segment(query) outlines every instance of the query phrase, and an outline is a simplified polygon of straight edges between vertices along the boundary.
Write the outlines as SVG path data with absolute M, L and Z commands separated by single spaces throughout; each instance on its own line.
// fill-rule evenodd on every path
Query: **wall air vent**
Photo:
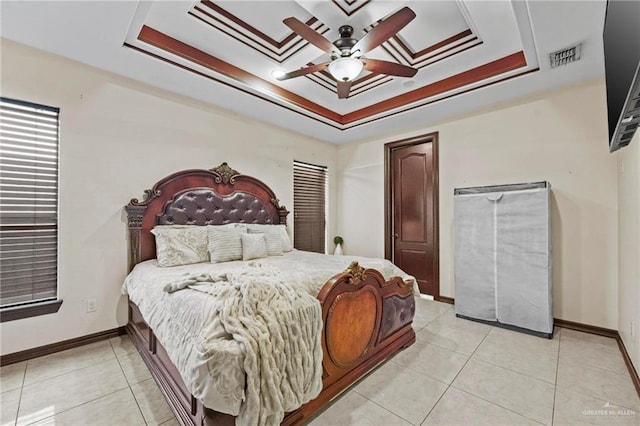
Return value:
M 582 44 L 580 42 L 579 44 L 553 52 L 549 55 L 551 68 L 553 68 L 571 63 L 576 61 L 581 58 L 581 48 Z

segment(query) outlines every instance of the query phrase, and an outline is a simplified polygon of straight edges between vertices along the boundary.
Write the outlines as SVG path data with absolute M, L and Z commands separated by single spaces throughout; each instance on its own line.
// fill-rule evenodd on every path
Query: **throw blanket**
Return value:
M 322 348 L 321 344 L 322 314 L 320 302 L 303 287 L 289 285 L 282 281 L 279 269 L 257 263 L 253 263 L 237 271 L 211 276 L 203 275 L 189 276 L 167 285 L 164 290 L 172 292 L 187 288 L 211 294 L 221 301 L 218 314 L 225 331 L 241 344 L 245 354 L 244 365 L 246 376 L 246 395 L 236 423 L 240 425 L 277 425 L 282 422 L 285 412 L 292 411 L 317 396 L 322 389 Z

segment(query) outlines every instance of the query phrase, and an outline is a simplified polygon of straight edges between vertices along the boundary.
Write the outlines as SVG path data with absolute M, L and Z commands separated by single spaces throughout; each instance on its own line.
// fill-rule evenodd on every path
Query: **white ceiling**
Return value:
M 604 74 L 602 38 L 606 1 L 476 1 L 468 0 L 424 1 L 339 0 L 199 1 L 90 1 L 0 2 L 0 32 L 1 36 L 261 120 L 334 143 L 344 143 L 367 138 L 387 136 L 526 95 L 584 81 Z M 362 75 L 348 99 L 338 100 L 334 83 L 327 75 L 316 74 L 280 82 L 270 76 L 274 69 L 291 71 L 310 63 L 326 62 L 328 56 L 295 35 L 281 21 L 289 15 L 308 22 L 331 41 L 338 38 L 337 27 L 346 24 L 354 26 L 354 38 L 361 38 L 372 25 L 405 5 L 411 8 L 418 17 L 399 32 L 398 37 L 367 53 L 367 57 L 400 62 L 420 69 L 409 85 L 406 78 Z M 582 42 L 581 61 L 550 69 L 548 53 Z

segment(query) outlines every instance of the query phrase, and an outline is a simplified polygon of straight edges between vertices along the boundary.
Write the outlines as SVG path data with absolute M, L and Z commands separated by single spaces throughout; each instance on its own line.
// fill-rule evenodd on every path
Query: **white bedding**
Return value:
M 224 328 L 216 313 L 220 307 L 220 301 L 205 292 L 190 288 L 172 293 L 162 291 L 165 285 L 178 281 L 191 274 L 221 274 L 239 270 L 249 263 L 277 268 L 291 285 L 300 286 L 315 297 L 329 278 L 345 269 L 356 259 L 363 267 L 376 269 L 387 279 L 397 275 L 406 280 L 415 280 L 387 260 L 349 256 L 330 256 L 294 250 L 281 256 L 275 256 L 248 262 L 236 261 L 215 264 L 207 263 L 169 267 L 159 267 L 156 260 L 145 261 L 137 265 L 125 280 L 122 290 L 137 305 L 145 319 L 179 371 L 189 391 L 207 407 L 220 412 L 237 415 L 245 398 L 245 386 L 244 355 L 241 347 Z

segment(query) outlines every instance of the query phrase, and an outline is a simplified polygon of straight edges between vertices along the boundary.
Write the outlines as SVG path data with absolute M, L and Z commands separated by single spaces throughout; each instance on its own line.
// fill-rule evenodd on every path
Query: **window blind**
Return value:
M 0 308 L 32 302 L 55 299 L 57 295 L 57 211 L 58 189 L 58 123 L 59 109 L 0 97 Z
M 294 161 L 294 248 L 301 250 L 325 253 L 326 208 L 327 188 L 327 167 Z

